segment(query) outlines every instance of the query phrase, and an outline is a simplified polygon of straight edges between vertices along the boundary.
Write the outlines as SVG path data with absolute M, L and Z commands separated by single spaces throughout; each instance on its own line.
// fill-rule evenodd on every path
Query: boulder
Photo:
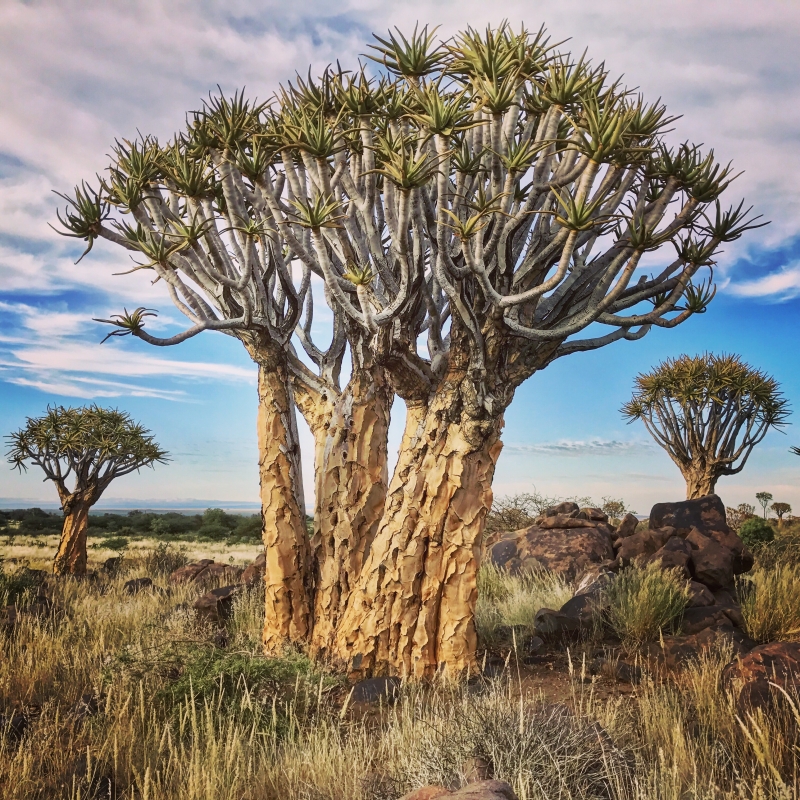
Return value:
M 617 540 L 614 545 L 617 553 L 616 567 L 626 567 L 632 562 L 639 559 L 643 560 L 659 551 L 674 534 L 674 528 L 664 528 L 655 530 L 643 530 L 626 537 Z
M 672 535 L 660 549 L 646 559 L 645 563 L 658 563 L 662 569 L 677 569 L 684 577 L 689 578 L 690 574 L 689 566 L 692 554 L 692 548 L 685 540 Z
M 354 703 L 373 703 L 381 701 L 388 703 L 393 703 L 398 699 L 401 683 L 400 678 L 392 676 L 370 678 L 358 681 L 353 686 L 350 701 Z
M 245 569 L 240 578 L 241 582 L 246 586 L 250 587 L 255 586 L 262 582 L 264 578 L 266 566 L 266 557 L 264 553 L 260 553 L 252 563 Z
M 127 594 L 134 595 L 146 589 L 153 587 L 153 582 L 151 578 L 147 577 L 140 577 L 142 578 L 133 579 L 126 582 L 123 586 L 123 591 Z
M 191 582 L 205 584 L 215 581 L 224 581 L 238 582 L 243 572 L 241 568 L 226 564 L 217 563 L 210 559 L 203 559 L 183 566 L 170 575 L 170 582 L 178 584 Z
M 665 526 L 670 526 L 677 529 L 677 535 L 684 536 L 693 528 L 697 528 L 704 532 L 715 531 L 728 532 L 729 528 L 726 521 L 725 507 L 721 499 L 716 495 L 709 495 L 698 499 L 667 503 L 658 503 L 652 507 L 649 523 L 649 528 L 659 528 Z
M 202 559 L 198 561 L 190 563 L 172 572 L 169 579 L 171 583 L 177 584 L 188 583 L 197 579 L 210 565 L 214 563 L 212 559 Z
M 591 528 L 598 527 L 597 523 L 584 518 L 561 515 L 547 517 L 540 519 L 537 523 L 537 527 L 545 529 Z
M 714 596 L 710 590 L 703 584 L 693 580 L 689 582 L 689 608 L 713 606 L 716 601 Z
M 687 663 L 698 659 L 701 654 L 721 645 L 732 643 L 735 654 L 745 654 L 754 647 L 755 643 L 738 630 L 731 626 L 724 628 L 705 628 L 697 634 L 665 637 L 659 642 L 653 643 L 648 647 L 647 654 L 663 666 L 669 669 L 678 669 L 684 667 Z
M 738 690 L 737 708 L 742 717 L 757 708 L 767 711 L 780 702 L 783 695 L 770 684 L 776 684 L 790 694 L 796 695 L 800 690 L 800 642 L 774 642 L 754 647 L 747 653 L 735 659 L 723 670 L 722 679 L 726 685 Z
M 514 572 L 524 568 L 546 568 L 571 581 L 591 567 L 598 564 L 610 563 L 614 556 L 609 530 L 595 526 L 587 527 L 546 529 L 536 526 L 518 531 L 504 533 L 490 545 L 488 554 L 493 563 Z
M 559 609 L 559 613 L 585 621 L 591 620 L 594 615 L 600 601 L 600 593 L 594 594 L 583 593 L 572 597 Z
M 618 538 L 625 538 L 634 534 L 639 521 L 637 517 L 632 514 L 628 513 L 622 519 L 616 530 L 616 534 Z
M 609 519 L 608 515 L 604 513 L 601 509 L 589 507 L 585 507 L 580 509 L 577 515 L 577 518 L 596 522 L 608 523 Z
M 403 796 L 402 800 L 438 800 L 442 798 L 451 798 L 455 800 L 519 800 L 510 785 L 504 781 L 494 780 L 483 780 L 477 782 L 469 783 L 463 788 L 453 791 L 448 790 L 441 786 L 429 786 L 421 788 Z
M 699 633 L 704 630 L 710 628 L 721 629 L 733 627 L 732 623 L 722 608 L 715 606 L 708 607 L 703 607 L 687 608 L 684 613 L 681 625 L 682 632 L 687 635 L 691 635 Z
M 576 595 L 587 595 L 598 596 L 606 589 L 615 578 L 615 573 L 605 566 L 592 566 L 584 572 L 576 582 L 574 591 Z
M 709 536 L 704 535 L 696 526 L 689 531 L 686 540 L 692 547 L 691 568 L 696 580 L 704 584 L 713 590 L 733 587 L 735 552 L 729 548 L 720 544 Z
M 201 596 L 194 602 L 193 607 L 199 615 L 213 621 L 220 622 L 226 620 L 231 614 L 234 599 L 241 591 L 241 587 L 237 585 L 231 585 L 212 590 Z
M 537 635 L 547 639 L 558 639 L 573 636 L 582 630 L 586 618 L 576 615 L 542 607 L 534 616 L 534 629 Z
M 545 518 L 561 515 L 568 516 L 575 516 L 579 511 L 579 506 L 575 503 L 571 501 L 565 501 L 555 506 L 545 509 L 542 515 Z

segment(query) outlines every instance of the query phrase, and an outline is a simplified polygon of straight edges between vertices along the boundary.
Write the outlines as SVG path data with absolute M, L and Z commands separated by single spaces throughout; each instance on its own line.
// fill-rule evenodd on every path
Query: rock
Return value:
M 382 701 L 392 703 L 396 701 L 399 695 L 401 680 L 397 677 L 392 676 L 388 677 L 378 677 L 361 680 L 354 684 L 350 700 L 354 703 L 360 702 L 371 703 Z
M 641 671 L 638 666 L 630 664 L 621 660 L 602 657 L 593 660 L 590 665 L 590 673 L 597 675 L 601 675 L 623 683 L 637 684 L 641 681 L 642 675 Z
M 732 643 L 735 654 L 744 654 L 754 647 L 756 643 L 731 626 L 723 629 L 707 628 L 696 634 L 664 637 L 662 641 L 650 645 L 647 651 L 649 656 L 669 669 L 678 669 L 684 666 L 689 662 L 697 659 L 702 653 L 722 644 Z
M 239 582 L 243 573 L 243 569 L 230 565 L 213 562 L 206 567 L 206 569 L 195 578 L 195 581 L 202 582 L 210 582 L 214 580 L 224 580 L 234 582 Z
M 649 525 L 651 529 L 666 526 L 674 527 L 677 531 L 679 536 L 685 537 L 692 528 L 697 528 L 703 532 L 715 531 L 728 532 L 729 528 L 727 524 L 724 504 L 717 495 L 709 495 L 698 499 L 669 503 L 660 503 L 653 506 L 650 515 Z
M 12 711 L 12 713 L 0 715 L 0 737 L 5 737 L 14 742 L 19 741 L 24 735 L 29 725 L 29 720 L 26 715 L 18 711 Z
M 453 800 L 519 800 L 510 785 L 504 781 L 494 780 L 482 780 L 477 782 L 469 783 L 464 787 L 455 791 L 450 791 L 441 786 L 429 786 L 421 788 L 403 796 L 400 800 L 437 800 L 441 798 L 453 798 Z
M 244 571 L 241 575 L 240 580 L 246 586 L 250 587 L 255 586 L 262 582 L 264 578 L 266 566 L 266 557 L 264 553 L 260 553 L 256 558 Z
M 493 771 L 491 763 L 487 759 L 480 756 L 476 756 L 466 760 L 462 766 L 461 771 L 464 781 L 468 784 L 487 780 L 492 778 Z
M 692 546 L 691 566 L 695 579 L 712 589 L 724 589 L 733 586 L 734 566 L 734 551 L 720 544 L 710 537 L 705 535 L 696 528 L 692 528 L 686 537 L 686 541 Z
M 705 607 L 687 608 L 684 613 L 681 625 L 681 629 L 684 634 L 691 635 L 696 634 L 708 628 L 731 628 L 732 624 L 729 618 L 721 608 L 715 606 Z
M 542 515 L 544 518 L 557 516 L 560 515 L 569 516 L 577 514 L 579 511 L 579 506 L 575 503 L 571 501 L 565 501 L 555 506 L 545 509 Z
M 400 800 L 435 800 L 452 796 L 452 792 L 442 786 L 427 786 L 413 791 L 403 796 Z
M 153 587 L 153 582 L 151 578 L 147 577 L 140 577 L 142 578 L 133 579 L 126 582 L 123 586 L 123 592 L 130 595 L 135 595 L 142 591 Z
M 597 595 L 591 594 L 586 594 L 576 595 L 571 598 L 559 609 L 559 613 L 585 621 L 591 620 L 597 610 L 600 600 L 599 592 Z
M 237 585 L 231 585 L 212 590 L 201 596 L 194 602 L 193 607 L 200 615 L 212 621 L 221 622 L 227 619 L 231 614 L 234 598 L 241 592 L 241 587 Z
M 703 584 L 693 580 L 689 582 L 689 601 L 688 608 L 705 607 L 714 605 L 716 601 L 714 596 L 710 590 Z
M 737 699 L 737 708 L 741 717 L 758 708 L 767 712 L 783 701 L 784 695 L 769 684 L 776 684 L 791 694 L 796 694 L 800 689 L 800 642 L 773 642 L 754 647 L 747 653 L 734 660 L 723 670 L 722 679 L 725 684 L 734 688 L 740 687 Z
M 615 542 L 617 557 L 615 563 L 616 567 L 625 567 L 635 560 L 641 559 L 643 560 L 659 551 L 673 535 L 675 529 L 669 528 L 653 530 L 643 530 L 620 539 Z
M 672 536 L 667 541 L 660 549 L 646 559 L 645 563 L 658 563 L 662 569 L 677 569 L 684 577 L 689 578 L 690 574 L 689 566 L 692 554 L 692 546 L 678 536 Z
M 604 566 L 594 566 L 586 570 L 577 581 L 575 585 L 575 595 L 591 595 L 596 596 L 602 593 L 616 577 L 612 571 Z
M 546 608 L 543 608 L 536 612 L 534 619 L 534 627 L 536 634 L 546 639 L 554 639 L 568 637 L 581 631 L 584 621 L 579 617 Z
M 562 515 L 554 515 L 556 516 L 546 517 L 537 523 L 538 527 L 546 530 L 553 529 L 592 528 L 598 527 L 597 522 L 592 522 L 585 518 L 573 517 Z
M 203 559 L 197 562 L 190 563 L 172 572 L 169 579 L 171 583 L 178 584 L 191 582 L 197 579 L 207 568 L 210 564 L 215 563 L 210 559 Z
M 609 517 L 601 509 L 589 507 L 585 507 L 580 509 L 577 515 L 577 518 L 587 520 L 594 522 L 609 523 Z
M 106 559 L 102 568 L 103 572 L 112 575 L 116 574 L 119 570 L 123 562 L 123 556 L 117 556 Z
M 632 514 L 628 513 L 622 519 L 616 530 L 617 537 L 621 538 L 625 538 L 634 534 L 639 521 L 637 517 Z
M 584 527 L 564 529 L 543 529 L 537 525 L 520 531 L 504 533 L 489 549 L 488 555 L 495 564 L 515 573 L 524 568 L 545 568 L 559 574 L 567 580 L 573 580 L 593 565 L 610 563 L 614 556 L 609 530 L 603 530 L 598 527 Z

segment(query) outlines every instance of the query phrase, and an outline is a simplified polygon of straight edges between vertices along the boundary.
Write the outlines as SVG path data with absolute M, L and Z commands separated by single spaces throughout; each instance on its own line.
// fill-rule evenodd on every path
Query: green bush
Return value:
M 756 548 L 772 541 L 775 537 L 775 531 L 771 524 L 765 519 L 758 517 L 754 517 L 743 522 L 739 529 L 738 534 L 746 546 L 750 548 Z
M 652 563 L 643 568 L 633 565 L 620 572 L 616 578 L 605 591 L 606 620 L 613 631 L 622 641 L 624 648 L 631 650 L 649 641 L 654 641 L 663 630 L 675 630 L 688 604 L 689 594 L 686 582 L 675 570 L 663 570 L 659 564 Z

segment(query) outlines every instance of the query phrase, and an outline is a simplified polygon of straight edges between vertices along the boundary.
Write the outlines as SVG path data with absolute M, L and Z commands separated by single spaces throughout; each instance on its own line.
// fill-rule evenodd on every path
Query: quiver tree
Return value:
M 327 348 L 315 341 L 312 290 L 297 293 L 303 311 L 288 358 L 297 403 L 316 435 L 317 534 L 312 556 L 317 610 L 311 648 L 345 664 L 353 674 L 388 672 L 427 675 L 444 666 L 454 671 L 473 668 L 476 644 L 473 617 L 481 533 L 492 498 L 491 486 L 505 412 L 519 384 L 557 358 L 644 336 L 653 326 L 672 328 L 705 309 L 714 292 L 710 272 L 716 248 L 754 226 L 742 204 L 725 212 L 717 200 L 732 178 L 731 170 L 688 143 L 671 150 L 661 139 L 672 119 L 660 103 L 649 105 L 585 59 L 557 53 L 543 33 L 514 32 L 506 25 L 439 43 L 428 29 L 377 40 L 370 57 L 383 66 L 382 75 L 328 70 L 318 79 L 298 79 L 235 127 L 229 147 L 209 146 L 204 111 L 165 153 L 176 151 L 191 164 L 219 175 L 199 191 L 204 225 L 234 210 L 227 226 L 241 236 L 239 214 L 257 229 L 259 246 L 305 280 L 314 275 L 334 318 Z M 155 187 L 136 217 L 143 230 L 134 243 L 185 241 L 172 219 L 192 205 L 159 155 L 148 179 Z M 394 475 L 386 487 L 383 439 L 394 394 L 406 401 L 406 426 Z M 114 198 L 105 186 L 91 195 L 93 220 L 81 215 L 73 227 L 74 234 L 132 237 L 107 229 L 96 211 Z M 158 275 L 178 273 L 189 247 L 164 254 Z M 663 258 L 651 274 L 640 265 L 645 254 L 674 246 L 674 257 Z M 351 380 L 344 390 L 338 384 L 344 349 L 350 353 Z M 366 425 L 355 411 L 360 405 L 379 409 Z M 152 139 L 129 147 L 142 152 Z
M 783 517 L 788 514 L 791 514 L 792 509 L 790 503 L 780 502 L 775 502 L 770 505 L 771 510 L 777 515 L 780 524 L 783 522 Z
M 47 413 L 39 418 L 28 418 L 26 426 L 8 437 L 10 445 L 7 458 L 14 468 L 27 470 L 28 462 L 39 466 L 56 487 L 64 514 L 63 531 L 54 564 L 54 574 L 85 574 L 87 564 L 86 538 L 89 512 L 113 479 L 168 460 L 167 453 L 158 446 L 149 431 L 133 421 L 127 413 L 94 405 L 82 408 L 48 407 Z
M 722 476 L 737 474 L 742 470 L 751 452 L 771 428 L 784 426 L 789 409 L 774 379 L 744 363 L 738 356 L 705 354 L 694 357 L 686 355 L 664 361 L 651 371 L 636 377 L 633 398 L 622 407 L 622 414 L 631 421 L 640 419 L 656 442 L 665 449 L 680 470 L 686 482 L 688 500 L 714 493 L 717 480 Z

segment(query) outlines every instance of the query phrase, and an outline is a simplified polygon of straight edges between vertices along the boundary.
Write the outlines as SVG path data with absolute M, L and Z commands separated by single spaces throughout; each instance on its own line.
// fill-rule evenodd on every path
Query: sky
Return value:
M 383 3 L 376 0 L 289 3 L 254 0 L 130 0 L 124 3 L 90 0 L 3 0 L 0 4 L 0 326 L 0 437 L 52 405 L 94 402 L 125 409 L 152 431 L 172 456 L 172 463 L 115 481 L 101 502 L 102 507 L 254 507 L 258 499 L 255 368 L 236 339 L 208 332 L 173 348 L 154 348 L 130 337 L 99 344 L 106 331 L 93 319 L 140 306 L 159 309 L 159 318 L 148 327 L 155 333 L 178 330 L 181 322 L 164 291 L 141 272 L 119 276 L 131 266 L 127 255 L 102 241 L 77 265 L 82 247 L 52 230 L 61 201 L 55 193 L 104 171 L 113 141 L 150 132 L 165 141 L 216 86 L 266 99 L 297 71 L 319 73 L 331 61 L 353 66 L 375 33 L 429 23 L 445 38 L 468 25 L 479 28 L 503 19 L 535 29 L 545 24 L 554 41 L 569 40 L 561 49 L 584 51 L 652 100 L 661 97 L 672 114 L 682 114 L 670 139 L 700 143 L 743 173 L 724 196 L 729 203 L 743 198 L 772 223 L 726 247 L 717 267 L 718 294 L 708 310 L 675 329 L 559 360 L 521 386 L 505 420 L 504 445 L 494 482 L 497 496 L 536 490 L 551 496 L 616 497 L 643 514 L 656 502 L 682 498 L 685 486 L 677 469 L 639 423 L 627 425 L 619 414 L 636 374 L 680 353 L 731 352 L 775 376 L 798 413 L 784 432 L 769 433 L 740 475 L 721 479 L 717 490 L 727 505 L 749 502 L 763 489 L 800 510 L 800 459 L 788 450 L 800 441 L 800 358 L 798 336 L 800 288 L 800 5 L 792 0 L 628 0 L 488 3 L 471 0 Z M 32 470 L 21 475 L 0 465 L 0 505 L 56 505 L 54 489 Z M 311 439 L 303 430 L 306 497 L 312 493 Z M 403 423 L 400 400 L 390 442 L 396 447 Z

